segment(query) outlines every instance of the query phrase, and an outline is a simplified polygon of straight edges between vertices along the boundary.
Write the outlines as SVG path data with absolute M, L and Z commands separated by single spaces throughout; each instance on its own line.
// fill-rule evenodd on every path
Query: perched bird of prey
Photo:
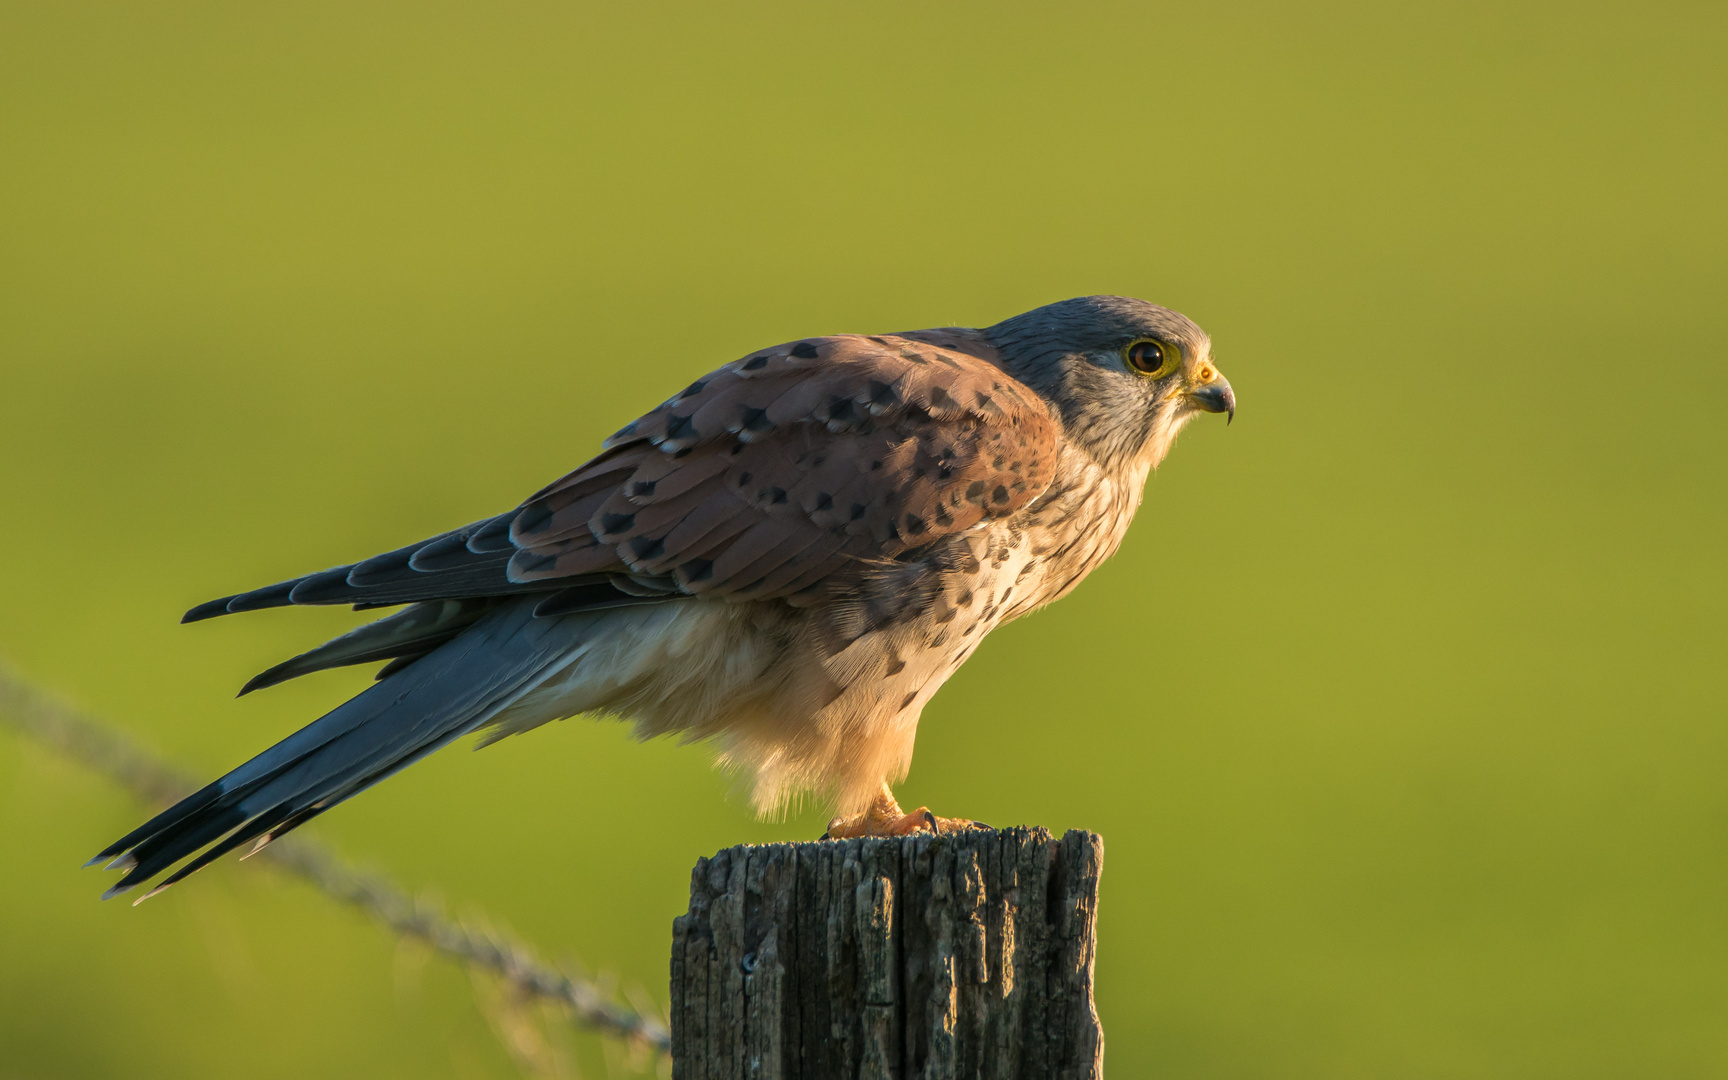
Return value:
M 108 894 L 130 890 L 191 855 L 154 893 L 247 841 L 263 845 L 466 733 L 485 729 L 488 741 L 584 712 L 631 718 L 641 738 L 671 733 L 716 744 L 721 761 L 751 777 L 755 806 L 769 812 L 797 791 L 833 799 L 832 837 L 971 828 L 975 822 L 901 810 L 888 785 L 906 776 L 922 707 L 993 628 L 1063 596 L 1119 547 L 1151 471 L 1198 412 L 1235 414 L 1234 392 L 1213 364 L 1209 337 L 1182 314 L 1133 298 L 1094 295 L 1048 305 L 988 327 L 808 338 L 751 353 L 699 379 L 603 442 L 600 455 L 504 514 L 359 562 L 202 604 L 183 621 L 299 603 L 405 608 L 257 675 L 244 692 L 331 667 L 387 660 L 373 686 L 116 841 L 96 858 L 127 872 Z

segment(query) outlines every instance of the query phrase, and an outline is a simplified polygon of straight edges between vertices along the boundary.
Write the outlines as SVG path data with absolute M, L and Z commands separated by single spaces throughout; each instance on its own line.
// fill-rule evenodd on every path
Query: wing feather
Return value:
M 608 454 L 654 451 L 590 513 L 587 532 L 626 566 L 662 574 L 671 568 L 684 591 L 754 599 L 807 589 L 824 576 L 862 559 L 891 558 L 1023 507 L 1045 489 L 1053 472 L 1059 428 L 1043 401 L 997 368 L 982 341 L 949 336 L 948 341 L 849 337 L 811 339 L 752 354 L 709 375 L 608 440 Z M 562 540 L 518 533 L 533 551 L 554 556 Z M 563 572 L 555 561 L 536 573 Z
M 609 438 L 596 458 L 539 491 L 515 510 L 357 563 L 200 605 L 187 618 L 294 603 L 383 605 L 537 592 L 560 593 L 548 612 L 707 594 L 742 599 L 789 597 L 808 603 L 827 577 L 866 562 L 892 559 L 1025 506 L 1047 487 L 1054 470 L 1060 424 L 1040 397 L 1002 371 L 983 336 L 967 331 L 925 331 L 908 335 L 816 337 L 753 353 L 704 377 Z M 654 587 L 627 584 L 629 574 L 649 575 Z

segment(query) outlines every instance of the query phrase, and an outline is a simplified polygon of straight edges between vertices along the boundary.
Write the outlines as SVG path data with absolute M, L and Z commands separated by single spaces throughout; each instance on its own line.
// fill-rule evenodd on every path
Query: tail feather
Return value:
M 134 847 L 144 839 L 172 828 L 191 815 L 207 807 L 223 794 L 221 780 L 210 784 L 156 815 L 96 855 L 88 865 L 115 859 Z
M 392 676 L 427 655 L 427 652 L 413 652 L 400 655 L 391 660 L 377 671 L 374 675 L 374 681 L 381 681 Z
M 123 893 L 244 822 L 246 814 L 237 807 L 227 806 L 201 815 L 178 829 L 158 834 L 140 845 L 130 855 L 135 861 L 133 868 L 104 894 L 104 899 Z
M 292 828 L 296 815 L 290 808 L 280 808 L 258 816 L 216 844 L 208 848 L 167 877 L 141 899 L 145 899 L 165 889 L 238 847 L 266 833 L 274 833 Z M 301 815 L 300 821 L 313 815 Z M 121 887 L 116 885 L 113 893 Z
M 534 618 L 532 598 L 496 606 L 458 635 L 386 681 L 380 682 L 156 817 L 106 849 L 100 858 L 129 858 L 129 871 L 107 895 L 130 890 L 214 841 L 220 841 L 163 882 L 156 892 L 250 839 L 281 834 L 306 819 L 345 800 L 486 722 L 560 669 L 596 616 Z
M 272 667 L 251 679 L 240 691 L 240 696 L 316 671 L 343 666 L 399 658 L 405 655 L 422 655 L 447 642 L 480 618 L 495 602 L 488 598 L 420 602 L 396 614 L 377 620 Z

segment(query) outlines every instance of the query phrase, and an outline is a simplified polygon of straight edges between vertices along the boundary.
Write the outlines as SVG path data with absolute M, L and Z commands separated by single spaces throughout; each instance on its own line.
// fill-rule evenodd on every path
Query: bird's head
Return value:
M 1182 314 L 1135 298 L 1101 295 L 1060 301 L 1003 321 L 983 331 L 999 352 L 1003 369 L 1038 392 L 1057 409 L 1070 436 L 1108 467 L 1156 467 L 1183 425 L 1201 412 L 1224 413 L 1232 420 L 1236 406 L 1233 390 L 1212 361 L 1210 338 Z

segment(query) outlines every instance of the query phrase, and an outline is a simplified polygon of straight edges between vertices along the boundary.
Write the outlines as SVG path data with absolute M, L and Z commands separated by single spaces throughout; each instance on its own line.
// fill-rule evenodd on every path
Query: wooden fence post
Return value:
M 1071 831 L 1059 841 L 1039 827 L 930 836 L 733 847 L 696 863 L 688 913 L 675 919 L 671 965 L 672 1052 L 674 1080 L 1035 1080 L 1101 1077 L 1103 1037 L 1093 1002 L 1096 914 L 1103 845 L 1092 832 Z

